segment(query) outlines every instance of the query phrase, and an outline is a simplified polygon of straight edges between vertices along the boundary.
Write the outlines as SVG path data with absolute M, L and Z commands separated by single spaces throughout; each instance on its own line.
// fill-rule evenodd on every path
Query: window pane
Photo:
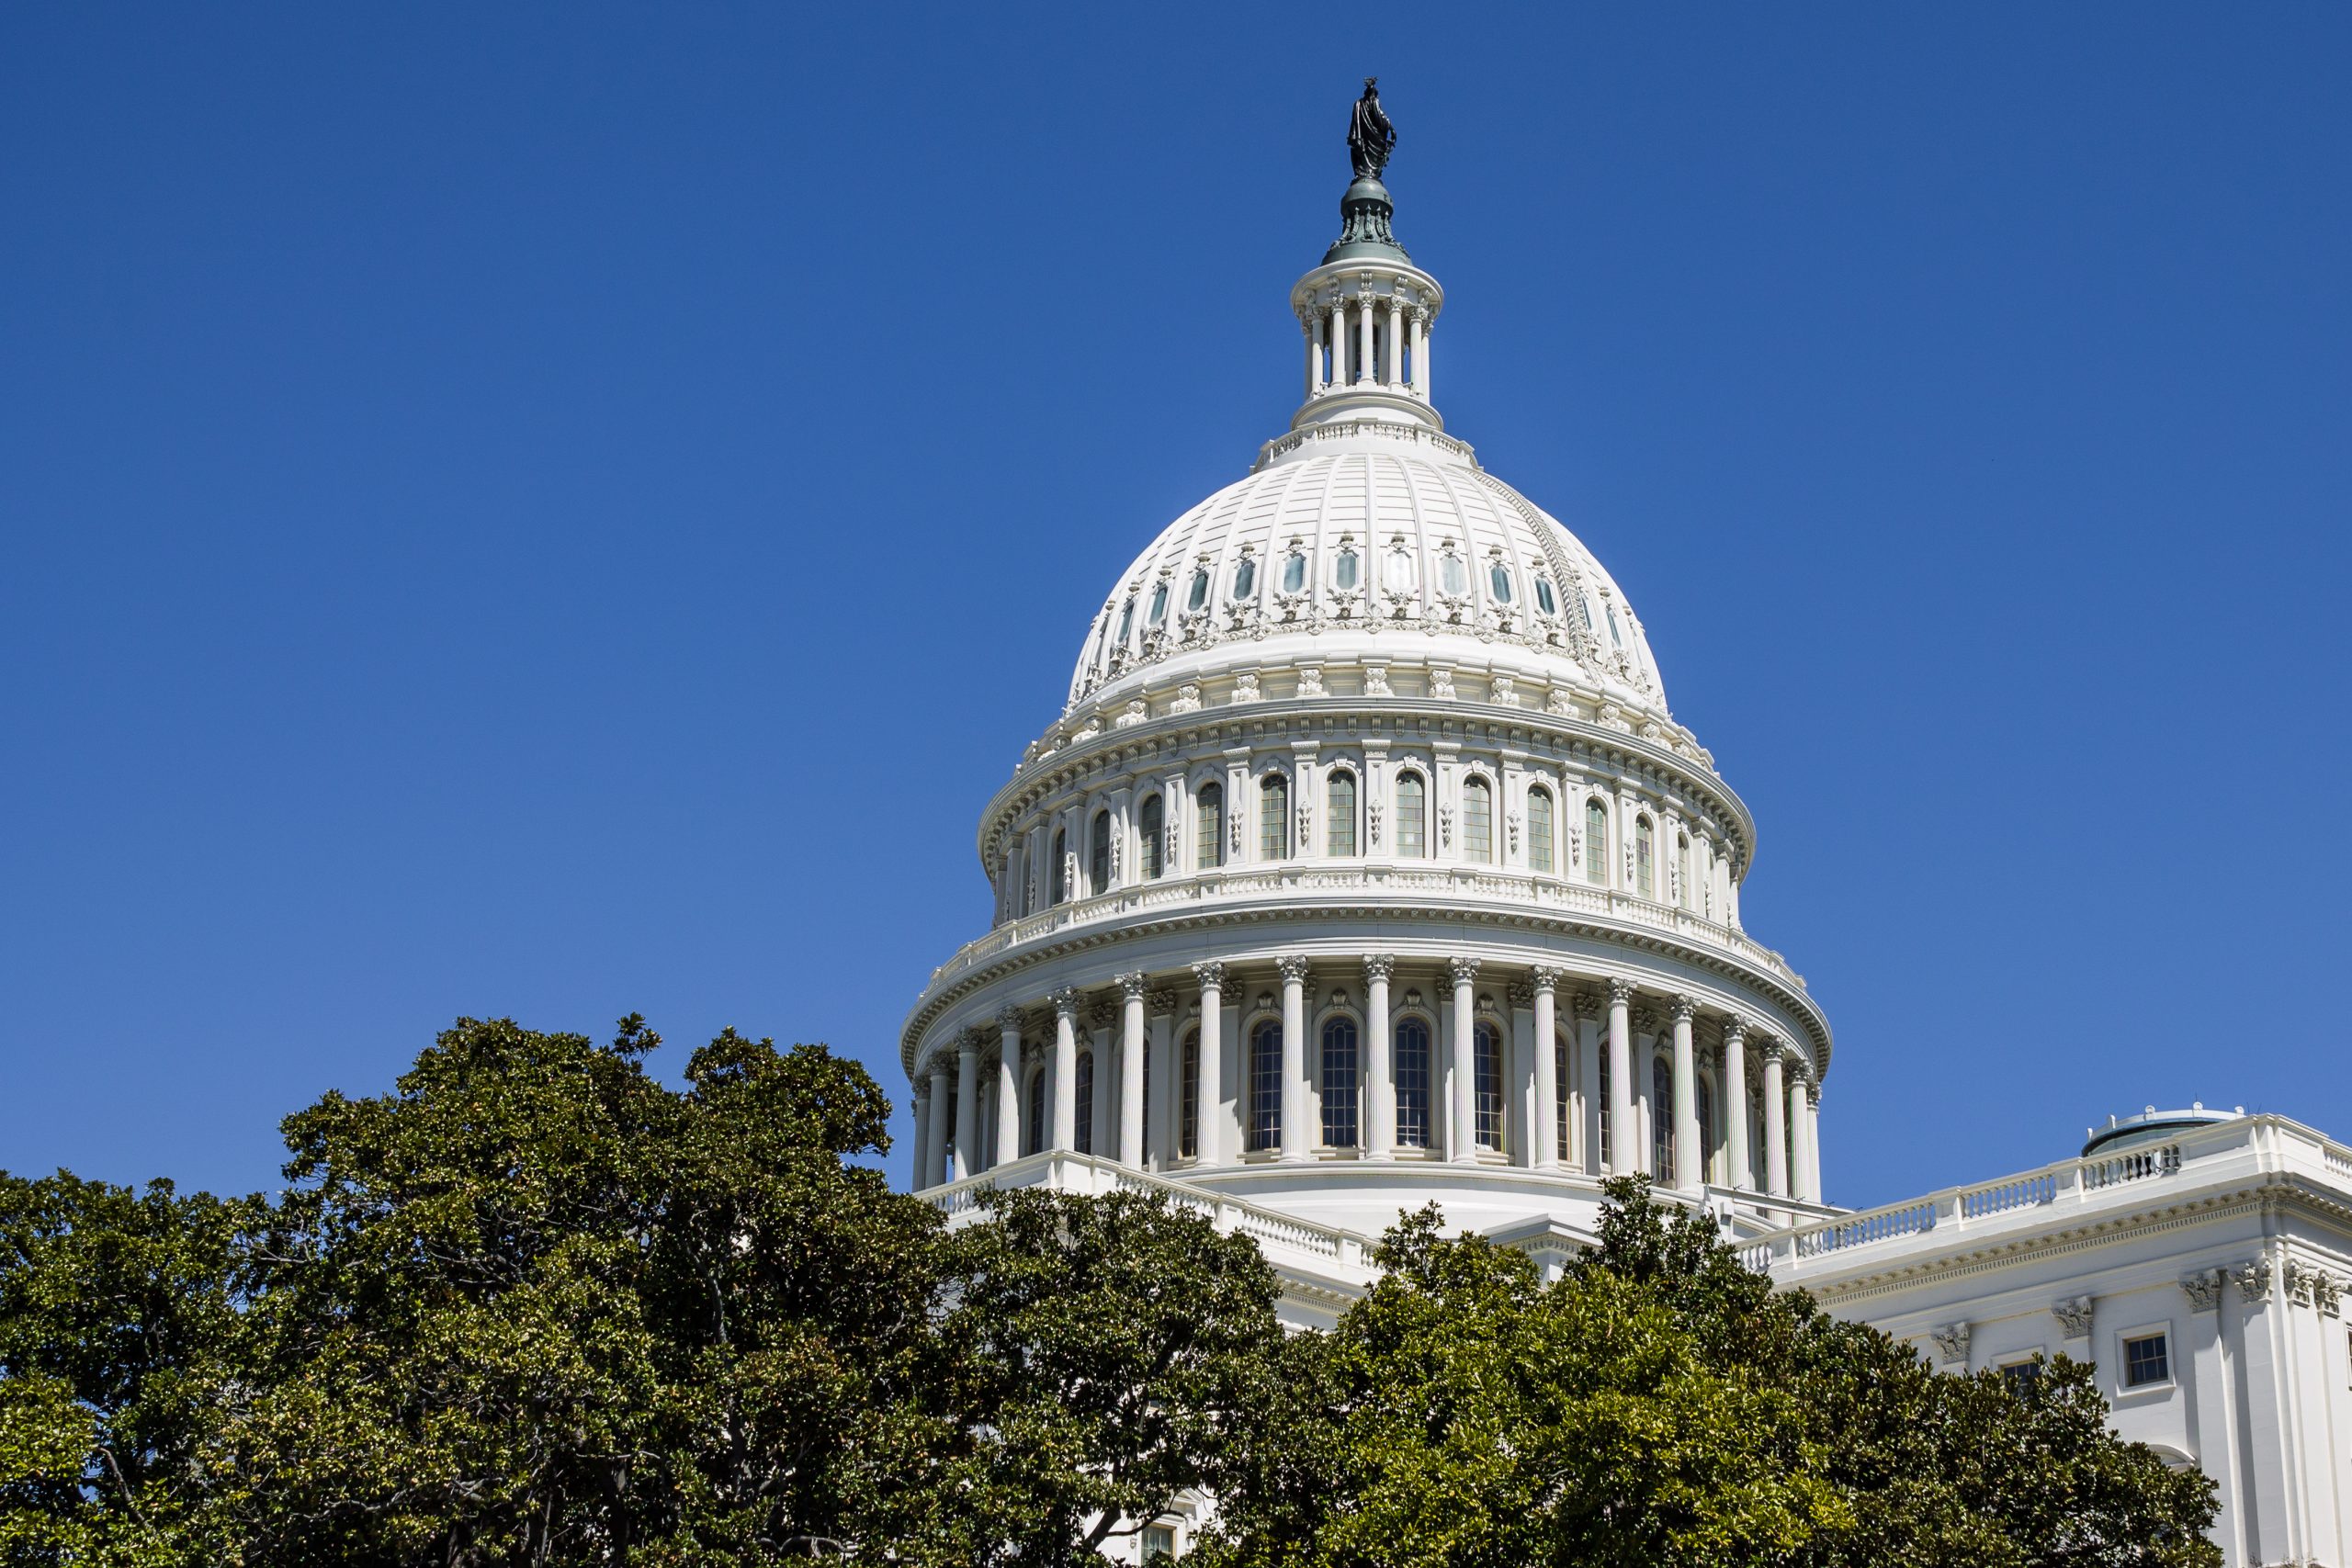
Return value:
M 1654 834 L 1651 823 L 1645 818 L 1640 818 L 1636 823 L 1635 891 L 1645 898 L 1654 897 Z
M 1589 881 L 1599 885 L 1606 880 L 1606 860 L 1607 816 L 1605 808 L 1598 800 L 1589 800 L 1586 812 L 1585 859 L 1585 873 Z
M 1479 1022 L 1474 1032 L 1476 1137 L 1480 1147 L 1498 1151 L 1504 1148 L 1502 1061 L 1498 1031 L 1490 1023 Z
M 1053 840 L 1052 902 L 1057 904 L 1067 901 L 1069 896 L 1069 862 L 1065 832 L 1057 830 Z
M 1611 1079 L 1609 1051 L 1605 1046 L 1599 1052 L 1596 1093 L 1596 1099 L 1599 1141 L 1599 1156 L 1603 1168 L 1607 1169 L 1613 1157 L 1612 1134 L 1611 1118 Z
M 2165 1335 L 2159 1333 L 2125 1340 L 2125 1387 L 2137 1387 L 2166 1382 L 2169 1378 L 2168 1349 Z
M 1442 592 L 1459 596 L 1467 592 L 1467 574 L 1465 563 L 1459 558 L 1451 555 L 1441 558 L 1440 568 Z
M 1420 1019 L 1401 1018 L 1395 1026 L 1395 1069 L 1396 1088 L 1397 1138 L 1401 1146 L 1416 1148 L 1430 1147 L 1430 1038 L 1427 1025 Z
M 1044 1140 L 1046 1074 L 1042 1066 L 1031 1075 L 1028 1086 L 1026 1124 L 1023 1129 L 1022 1147 L 1023 1155 L 1033 1155 L 1041 1151 Z
M 1130 597 L 1124 604 L 1119 620 L 1114 641 L 1121 645 L 1126 644 L 1132 626 L 1135 601 Z
M 1169 585 L 1163 581 L 1156 585 L 1150 599 L 1147 624 L 1157 626 L 1163 621 L 1168 605 Z
M 1571 1158 L 1571 1132 L 1568 1113 L 1570 1074 L 1569 1048 L 1566 1035 L 1555 1035 L 1555 1146 L 1558 1158 L 1566 1165 Z
M 1403 857 L 1419 857 L 1425 853 L 1425 787 L 1419 774 L 1407 773 L 1400 776 L 1397 787 L 1397 804 L 1396 828 L 1396 852 Z
M 1155 795 L 1144 802 L 1139 818 L 1140 851 L 1144 877 L 1156 880 L 1163 874 L 1165 819 L 1162 796 Z
M 1200 1032 L 1196 1029 L 1187 1032 L 1180 1062 L 1181 1075 L 1178 1144 L 1179 1157 L 1196 1158 L 1198 1150 L 1199 1064 Z
M 1554 838 L 1553 800 L 1547 790 L 1538 788 L 1531 791 L 1529 801 L 1529 863 L 1532 870 L 1548 874 L 1554 870 Z
M 1203 607 L 1206 601 L 1210 581 L 1209 573 L 1206 568 L 1197 568 L 1194 572 L 1189 585 L 1186 606 L 1188 610 L 1197 611 Z
M 1649 1109 L 1652 1133 L 1653 1177 L 1659 1184 L 1669 1184 L 1673 1179 L 1671 1133 L 1673 1115 L 1673 1089 L 1670 1066 L 1664 1058 L 1654 1059 L 1651 1103 Z
M 1351 591 L 1356 588 L 1359 579 L 1360 558 L 1353 549 L 1340 551 L 1336 559 L 1334 580 L 1337 587 L 1343 591 Z
M 1498 561 L 1490 566 L 1489 578 L 1490 593 L 1498 604 L 1509 604 L 1512 598 L 1512 585 L 1509 569 Z
M 1078 1153 L 1092 1154 L 1093 1115 L 1093 1055 L 1091 1050 L 1083 1050 L 1077 1055 L 1074 1077 L 1076 1104 L 1075 1147 Z
M 1107 811 L 1097 812 L 1092 823 L 1090 872 L 1090 892 L 1098 895 L 1109 890 L 1112 839 L 1112 822 Z
M 1287 783 L 1280 774 L 1267 776 L 1261 784 L 1261 858 L 1266 860 L 1287 859 L 1290 846 Z
M 1536 581 L 1535 589 L 1539 608 L 1546 615 L 1556 614 L 1556 602 L 1554 591 L 1548 579 L 1540 577 Z
M 1408 592 L 1414 586 L 1414 562 L 1411 551 L 1400 546 L 1388 552 L 1383 569 L 1383 586 L 1391 592 Z
M 1357 1033 L 1353 1021 L 1338 1017 L 1325 1025 L 1322 1040 L 1322 1142 L 1332 1148 L 1352 1148 L 1358 1145 Z
M 1234 577 L 1231 597 L 1238 601 L 1247 600 L 1254 594 L 1255 570 L 1254 558 L 1245 556 L 1237 566 Z
M 1297 593 L 1304 589 L 1306 562 L 1304 553 L 1293 551 L 1284 558 L 1281 581 L 1282 592 Z
M 1356 804 L 1356 782 L 1351 773 L 1336 772 L 1329 776 L 1328 787 L 1328 853 L 1333 856 L 1352 856 L 1357 852 Z
M 1622 649 L 1623 642 L 1617 615 L 1612 604 L 1604 604 L 1612 646 Z
M 1697 1077 L 1694 1082 L 1694 1107 L 1699 1138 L 1698 1157 L 1702 1180 L 1713 1179 L 1710 1168 L 1715 1143 L 1712 1085 L 1704 1077 Z
M 1281 1035 L 1279 1023 L 1271 1020 L 1261 1022 L 1252 1032 L 1250 1066 L 1250 1148 L 1254 1151 L 1278 1149 L 1281 1142 Z
M 1465 858 L 1470 862 L 1485 863 L 1492 861 L 1492 820 L 1490 790 L 1485 780 L 1474 778 L 1465 782 L 1464 800 L 1464 829 Z
M 1202 785 L 1198 797 L 1197 863 L 1199 868 L 1211 868 L 1223 865 L 1225 839 L 1221 786 L 1214 783 Z

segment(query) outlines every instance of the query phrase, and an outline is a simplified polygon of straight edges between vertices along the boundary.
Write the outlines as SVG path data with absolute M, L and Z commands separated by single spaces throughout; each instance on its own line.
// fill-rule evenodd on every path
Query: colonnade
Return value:
M 1804 1055 L 1755 1021 L 1621 976 L 1575 976 L 1555 967 L 1374 953 L 1349 958 L 1285 954 L 1194 964 L 1183 976 L 1125 974 L 1107 990 L 1057 989 L 1038 1004 L 1002 1008 L 992 1029 L 968 1028 L 931 1055 L 916 1088 L 917 1187 L 960 1179 L 1039 1149 L 1078 1150 L 1157 1171 L 1308 1159 L 1433 1160 L 1605 1176 L 1641 1172 L 1686 1193 L 1713 1185 L 1814 1203 L 1821 1199 L 1817 1078 Z
M 1430 338 L 1432 313 L 1422 304 L 1405 302 L 1396 294 L 1342 293 L 1307 307 L 1301 319 L 1306 351 L 1306 389 L 1308 398 L 1351 386 L 1374 386 L 1430 400 Z

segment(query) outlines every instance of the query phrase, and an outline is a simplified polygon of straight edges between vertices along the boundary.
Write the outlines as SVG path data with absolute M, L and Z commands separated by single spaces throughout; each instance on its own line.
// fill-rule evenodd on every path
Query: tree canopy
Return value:
M 1939 1375 L 1885 1336 L 1837 1321 L 1743 1269 L 1704 1220 L 1620 1183 L 1590 1254 L 1550 1284 L 1520 1254 L 1448 1235 L 1434 1209 L 1406 1219 L 1379 1249 L 1385 1276 L 1330 1334 L 1286 1336 L 1276 1322 L 1277 1279 L 1250 1242 L 1157 1196 L 991 1193 L 978 1222 L 953 1230 L 868 1163 L 887 1148 L 888 1102 L 863 1069 L 826 1050 L 720 1034 L 666 1087 L 645 1066 L 659 1040 L 632 1016 L 610 1042 L 461 1020 L 384 1096 L 329 1096 L 286 1121 L 286 1189 L 244 1199 L 0 1176 L 0 1565 L 762 1565 L 813 1555 L 922 1566 L 1080 1564 L 1184 1502 L 1216 1499 L 1204 1563 L 1234 1565 L 1790 1564 L 2205 1565 L 2211 1488 L 2109 1437 L 2089 1371 L 2061 1359 L 2029 1384 Z

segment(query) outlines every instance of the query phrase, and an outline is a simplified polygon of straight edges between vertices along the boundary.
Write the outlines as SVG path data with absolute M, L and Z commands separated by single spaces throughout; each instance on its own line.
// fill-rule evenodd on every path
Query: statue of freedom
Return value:
M 1380 104 L 1375 77 L 1366 77 L 1363 95 L 1353 107 L 1348 141 L 1355 176 L 1378 179 L 1396 145 L 1396 132 Z

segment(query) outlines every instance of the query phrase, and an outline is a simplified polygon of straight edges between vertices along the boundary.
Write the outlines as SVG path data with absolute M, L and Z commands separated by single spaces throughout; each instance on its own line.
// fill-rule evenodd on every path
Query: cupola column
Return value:
M 997 1145 L 995 1163 L 1001 1166 L 1021 1156 L 1023 1143 L 1023 1103 L 1020 1089 L 1023 1015 L 1020 1009 L 1008 1006 L 997 1014 L 1000 1032 L 996 1132 Z
M 1476 1008 L 1474 983 L 1479 962 L 1465 956 L 1449 960 L 1448 970 L 1453 985 L 1452 1024 L 1448 1070 L 1448 1111 L 1453 1139 L 1452 1158 L 1456 1161 L 1474 1161 L 1476 1154 L 1475 1114 L 1476 1085 L 1475 1022 Z
M 1754 1186 L 1751 1155 L 1748 1145 L 1749 1122 L 1746 1067 L 1746 1021 L 1735 1016 L 1724 1025 L 1723 1078 L 1729 1185 L 1736 1190 L 1752 1190 Z
M 1532 970 L 1534 1081 L 1536 1086 L 1537 1122 L 1531 1140 L 1536 1168 L 1557 1170 L 1563 1159 L 1558 1139 L 1561 1118 L 1556 1023 L 1556 971 L 1540 966 Z
M 1204 962 L 1192 966 L 1200 989 L 1200 1010 L 1195 1092 L 1196 1162 L 1204 1168 L 1217 1165 L 1223 1160 L 1223 1075 L 1221 1044 L 1223 963 Z
M 1306 958 L 1293 954 L 1278 961 L 1282 983 L 1282 1078 L 1280 1088 L 1280 1146 L 1284 1160 L 1306 1159 L 1315 1141 L 1307 1126 L 1307 1093 L 1305 1055 L 1305 990 L 1310 973 Z
M 1364 1079 L 1367 1106 L 1366 1152 L 1372 1158 L 1390 1158 L 1396 1145 L 1396 1090 L 1391 1062 L 1390 986 L 1394 964 L 1393 956 L 1370 954 L 1363 960 L 1366 991 L 1364 1056 Z
M 1120 1049 L 1120 1095 L 1117 1157 L 1121 1163 L 1140 1169 L 1144 1162 L 1145 1040 L 1146 976 L 1139 972 L 1119 976 L 1123 1010 Z
M 1388 299 L 1386 344 L 1387 347 L 1385 383 L 1392 389 L 1401 390 L 1405 384 L 1402 300 L 1393 292 Z
M 1790 1196 L 1784 1088 L 1784 1059 L 1779 1041 L 1769 1035 L 1762 1035 L 1760 1048 L 1763 1068 L 1763 1088 L 1766 1190 L 1770 1196 L 1783 1198 Z
M 1693 1020 L 1697 1006 L 1696 998 L 1683 994 L 1671 999 L 1672 1036 L 1674 1175 L 1677 1190 L 1695 1193 L 1704 1183 L 1704 1149 L 1695 1108 L 1695 1056 L 1693 1040 Z
M 1053 993 L 1049 999 L 1055 1010 L 1055 1037 L 1052 1065 L 1053 1114 L 1051 1148 L 1061 1153 L 1074 1150 L 1076 1139 L 1076 1026 L 1079 999 L 1076 990 L 1068 988 Z
M 1634 986 L 1626 979 L 1609 980 L 1608 1037 L 1610 1134 L 1607 1171 L 1611 1176 L 1633 1175 L 1641 1169 L 1640 1135 L 1634 1119 L 1630 1010 Z
M 956 1084 L 956 1117 L 953 1152 L 954 1160 L 953 1179 L 960 1179 L 977 1173 L 979 1168 L 979 1116 L 978 1111 L 979 1036 L 977 1031 L 967 1031 L 959 1037 Z

